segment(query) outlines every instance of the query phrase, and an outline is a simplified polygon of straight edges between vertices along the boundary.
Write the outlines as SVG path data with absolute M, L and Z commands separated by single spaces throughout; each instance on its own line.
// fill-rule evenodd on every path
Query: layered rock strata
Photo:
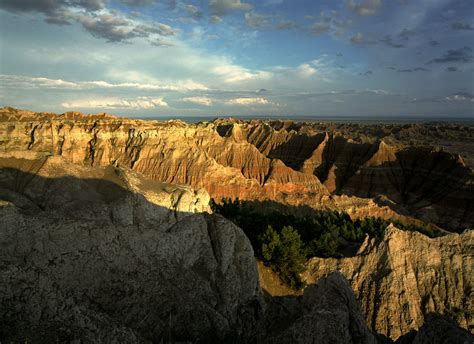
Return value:
M 90 116 L 73 113 L 59 115 L 29 112 L 5 108 L 0 111 L 0 150 L 7 154 L 16 151 L 27 151 L 61 156 L 68 161 L 87 166 L 119 166 L 129 168 L 157 181 L 190 185 L 196 189 L 205 188 L 214 200 L 226 197 L 255 201 L 270 201 L 296 207 L 351 209 L 354 216 L 377 215 L 387 217 L 398 217 L 410 222 L 413 217 L 452 230 L 461 231 L 474 225 L 473 169 L 459 156 L 436 148 L 411 146 L 407 139 L 419 136 L 410 134 L 414 127 L 394 126 L 328 125 L 296 123 L 289 121 L 251 121 L 221 120 L 193 125 L 178 121 L 163 122 L 132 120 L 103 114 Z M 467 161 L 471 160 L 469 139 L 474 133 L 469 127 L 453 126 L 443 130 L 453 135 L 459 134 L 458 146 L 452 142 L 441 147 L 467 147 Z M 433 133 L 429 130 L 425 133 L 429 144 L 433 144 Z M 433 128 L 428 125 L 417 130 Z

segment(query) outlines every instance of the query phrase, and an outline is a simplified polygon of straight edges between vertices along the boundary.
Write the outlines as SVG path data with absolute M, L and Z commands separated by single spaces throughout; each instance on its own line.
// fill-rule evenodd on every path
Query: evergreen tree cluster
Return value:
M 238 200 L 222 199 L 220 203 L 211 200 L 211 208 L 214 212 L 222 215 L 235 223 L 243 230 L 250 240 L 256 256 L 278 273 L 284 282 L 296 289 L 304 287 L 299 274 L 304 271 L 304 262 L 311 257 L 342 257 L 343 242 L 356 243 L 362 243 L 366 235 L 372 237 L 381 238 L 388 225 L 392 222 L 398 229 L 420 232 L 430 237 L 439 236 L 443 234 L 425 226 L 405 225 L 398 221 L 372 217 L 361 219 L 352 220 L 347 213 L 334 210 L 320 211 L 311 216 L 299 217 L 278 212 L 264 213 L 258 212 L 252 207 Z

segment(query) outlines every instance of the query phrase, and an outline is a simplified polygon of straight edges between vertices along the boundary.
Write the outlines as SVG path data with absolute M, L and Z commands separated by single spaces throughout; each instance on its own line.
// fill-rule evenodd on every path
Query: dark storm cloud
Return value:
M 428 62 L 428 64 L 439 63 L 466 63 L 470 62 L 474 60 L 474 58 L 472 54 L 472 49 L 469 47 L 463 47 L 463 48 L 448 50 L 442 57 L 433 59 Z
M 358 1 L 350 0 L 348 3 L 350 9 L 357 14 L 361 16 L 370 16 L 375 15 L 381 5 L 381 0 L 366 0 Z
M 474 29 L 474 27 L 467 23 L 460 22 L 456 22 L 451 25 L 452 29 L 457 30 L 462 30 L 473 31 Z
M 446 71 L 450 72 L 454 72 L 458 71 L 458 68 L 456 67 L 454 67 L 450 66 L 452 67 L 448 67 L 447 66 Z

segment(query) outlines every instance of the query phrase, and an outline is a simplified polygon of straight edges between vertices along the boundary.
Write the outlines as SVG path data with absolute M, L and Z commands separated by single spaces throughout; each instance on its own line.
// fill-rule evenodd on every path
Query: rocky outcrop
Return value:
M 97 343 L 132 343 L 168 341 L 219 341 L 229 337 L 244 338 L 256 322 L 255 315 L 261 311 L 262 303 L 253 251 L 243 231 L 221 216 L 207 213 L 209 197 L 204 191 L 195 193 L 191 188 L 153 182 L 132 171 L 109 168 L 88 168 L 72 165 L 57 157 L 35 161 L 11 158 L 0 160 L 0 199 L 0 337 L 3 342 L 49 342 L 79 340 Z
M 376 332 L 395 339 L 412 330 L 420 328 L 425 321 L 425 316 L 431 313 L 445 314 L 454 318 L 462 327 L 473 330 L 474 326 L 474 308 L 472 303 L 474 286 L 474 231 L 469 231 L 463 234 L 452 234 L 439 238 L 431 239 L 419 233 L 402 231 L 389 225 L 382 240 L 367 238 L 355 256 L 350 258 L 334 259 L 313 258 L 308 262 L 304 278 L 309 283 L 315 283 L 322 277 L 334 271 L 340 271 L 349 281 L 356 295 L 369 326 Z
M 474 336 L 466 330 L 458 327 L 456 322 L 447 317 L 434 314 L 429 314 L 424 324 L 418 332 L 414 330 L 407 334 L 399 338 L 396 342 L 398 344 L 430 344 L 469 343 L 474 340 Z
M 377 339 L 368 328 L 361 313 L 353 292 L 345 279 L 338 273 L 332 273 L 326 278 L 322 279 L 316 284 L 306 288 L 302 297 L 283 297 L 272 300 L 266 314 L 266 326 L 257 341 L 263 343 L 358 343 L 363 344 L 378 343 Z

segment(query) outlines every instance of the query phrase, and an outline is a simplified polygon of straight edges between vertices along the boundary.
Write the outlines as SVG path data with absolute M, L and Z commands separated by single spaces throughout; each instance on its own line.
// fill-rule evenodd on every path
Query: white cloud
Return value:
M 174 84 L 144 83 L 133 82 L 119 83 L 112 83 L 100 80 L 98 81 L 90 81 L 74 82 L 57 79 L 51 79 L 43 77 L 31 77 L 11 75 L 0 75 L 0 81 L 3 87 L 36 88 L 50 88 L 73 89 L 83 90 L 92 89 L 112 89 L 116 88 L 123 89 L 148 90 L 175 91 L 179 92 L 208 90 L 208 87 L 192 80 L 177 80 Z
M 62 102 L 62 107 L 69 109 L 149 109 L 157 107 L 168 107 L 168 105 L 162 98 L 140 97 L 133 99 L 122 99 L 114 97 L 104 98 L 89 99 L 75 100 L 71 102 Z
M 316 75 L 316 69 L 311 66 L 310 64 L 306 63 L 299 65 L 296 70 L 298 75 L 301 77 L 306 78 L 313 76 L 315 73 Z
M 194 97 L 187 97 L 182 99 L 183 101 L 205 106 L 210 106 L 213 104 L 213 100 L 207 97 L 201 97 L 198 96 Z
M 214 67 L 212 71 L 216 74 L 224 78 L 224 81 L 228 83 L 234 83 L 243 81 L 259 79 L 264 80 L 270 78 L 272 74 L 270 72 L 262 71 L 252 71 L 242 67 L 235 65 L 227 64 L 229 65 L 222 65 Z
M 270 103 L 267 99 L 260 97 L 256 97 L 258 98 L 236 98 L 226 101 L 226 104 L 231 105 L 263 105 L 270 104 Z
M 467 93 L 462 93 L 458 94 L 454 94 L 450 96 L 445 97 L 445 100 L 449 102 L 453 102 L 451 101 L 458 102 L 463 102 L 465 101 L 474 102 L 474 95 Z

